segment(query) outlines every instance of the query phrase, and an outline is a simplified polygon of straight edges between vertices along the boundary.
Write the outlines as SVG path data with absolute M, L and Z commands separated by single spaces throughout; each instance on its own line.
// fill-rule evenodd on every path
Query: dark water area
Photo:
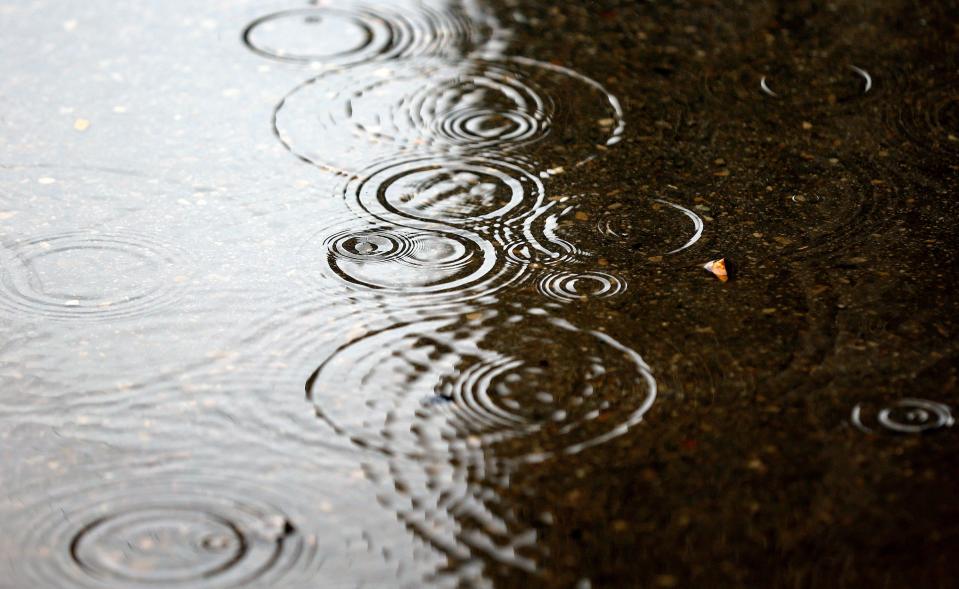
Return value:
M 0 588 L 627 587 L 957 587 L 954 558 L 959 552 L 959 443 L 952 413 L 958 402 L 956 190 L 959 173 L 959 8 L 954 2 L 668 2 L 471 0 L 130 2 L 29 0 L 0 4 L 3 61 L 0 105 Z

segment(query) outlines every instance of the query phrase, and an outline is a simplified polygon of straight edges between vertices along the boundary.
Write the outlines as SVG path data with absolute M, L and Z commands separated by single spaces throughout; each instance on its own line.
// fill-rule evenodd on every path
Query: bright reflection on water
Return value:
M 585 467 L 666 441 L 635 474 L 629 501 L 656 507 L 641 494 L 661 492 L 658 468 L 683 460 L 713 431 L 690 414 L 720 405 L 715 392 L 731 382 L 733 406 L 758 388 L 770 397 L 800 390 L 838 341 L 833 319 L 806 320 L 804 313 L 847 308 L 819 275 L 792 265 L 832 256 L 822 271 L 860 269 L 870 261 L 846 250 L 889 229 L 899 195 L 886 164 L 869 157 L 837 157 L 848 133 L 787 150 L 782 135 L 816 131 L 831 117 L 877 107 L 890 80 L 862 61 L 798 52 L 786 60 L 772 42 L 763 58 L 706 66 L 707 51 L 689 49 L 691 76 L 666 92 L 635 85 L 641 63 L 617 75 L 601 66 L 624 58 L 592 51 L 589 72 L 524 55 L 490 8 L 471 1 L 133 3 L 28 1 L 0 5 L 4 22 L 5 142 L 0 148 L 0 520 L 0 587 L 125 587 L 492 586 L 495 578 L 548 574 L 562 566 L 544 540 L 559 511 L 583 494 L 521 483 L 556 467 L 579 482 Z M 878 125 L 914 153 L 955 158 L 959 123 L 954 77 L 941 72 Z M 953 426 L 951 408 L 939 400 L 888 396 L 841 401 L 837 430 L 911 437 Z M 739 293 L 702 274 L 701 263 L 727 254 L 752 265 Z M 752 114 L 766 123 L 756 143 L 722 152 L 718 145 Z M 677 54 L 666 42 L 653 71 L 670 79 Z M 744 476 L 737 453 L 730 480 L 769 469 L 750 454 Z M 745 309 L 743 318 L 714 311 L 732 300 Z M 748 173 L 734 166 L 735 156 L 758 153 Z M 589 15 L 615 29 L 616 10 Z M 510 8 L 515 25 L 542 25 Z M 734 23 L 739 9 L 709 7 Z M 662 573 L 656 586 L 675 586 L 675 573 Z M 711 121 L 697 119 L 704 108 L 722 112 Z M 630 43 L 649 37 L 631 29 Z
M 164 63 L 182 75 L 127 94 L 110 104 L 88 83 L 62 95 L 57 116 L 68 122 L 63 136 L 41 137 L 6 154 L 22 164 L 3 166 L 0 305 L 12 337 L 4 351 L 3 446 L 34 448 L 5 465 L 3 522 L 28 533 L 5 541 L 3 551 L 23 559 L 15 574 L 27 584 L 85 587 L 174 587 L 301 586 L 307 579 L 330 578 L 335 584 L 390 579 L 481 583 L 486 556 L 531 573 L 539 566 L 535 534 L 498 505 L 497 490 L 512 470 L 562 454 L 585 451 L 637 426 L 655 398 L 655 379 L 639 354 L 605 334 L 575 327 L 556 306 L 538 311 L 519 305 L 494 309 L 509 292 L 541 280 L 542 303 L 614 296 L 627 286 L 608 273 L 562 274 L 565 263 L 588 263 L 588 254 L 557 235 L 558 221 L 572 210 L 549 199 L 549 177 L 590 159 L 620 140 L 625 125 L 619 101 L 589 77 L 557 65 L 498 53 L 503 33 L 476 6 L 410 5 L 295 8 L 260 14 L 252 5 L 210 6 L 165 32 L 139 25 L 160 13 L 135 17 L 125 5 L 105 24 L 127 32 L 101 44 L 77 23 L 106 7 L 93 5 L 62 17 L 77 46 L 17 80 L 21 94 L 35 93 L 43 78 L 80 62 L 119 85 L 152 69 L 149 52 L 123 56 L 135 36 L 169 35 Z M 124 151 L 108 140 L 122 129 L 135 129 L 155 147 Z M 241 31 L 246 47 L 216 43 L 218 36 Z M 578 364 L 562 383 L 552 366 Z M 52 165 L 65 150 L 74 153 L 70 165 Z M 232 63 L 231 76 L 202 73 Z M 181 76 L 202 82 L 191 92 Z M 545 262 L 556 274 L 536 277 Z M 268 476 L 249 478 L 255 463 Z M 270 136 L 271 103 L 277 141 Z

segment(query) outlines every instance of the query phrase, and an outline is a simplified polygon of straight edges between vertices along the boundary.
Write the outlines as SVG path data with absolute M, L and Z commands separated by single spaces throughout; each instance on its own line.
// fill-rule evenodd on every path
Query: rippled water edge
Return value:
M 948 556 L 952 434 L 945 426 L 921 433 L 880 430 L 881 409 L 912 398 L 939 404 L 885 417 L 892 424 L 940 423 L 954 390 L 953 271 L 948 67 L 915 74 L 903 102 L 889 86 L 909 77 L 893 71 L 923 32 L 921 22 L 950 22 L 945 7 L 919 7 L 921 15 L 843 3 L 834 11 L 767 2 L 739 5 L 601 7 L 511 7 L 501 15 L 518 29 L 524 54 L 587 74 L 623 100 L 628 134 L 602 157 L 561 172 L 538 157 L 528 165 L 551 199 L 513 226 L 444 227 L 478 202 L 510 203 L 482 179 L 503 170 L 478 156 L 384 163 L 418 183 L 425 169 L 447 206 L 436 219 L 403 189 L 342 189 L 273 144 L 266 121 L 284 92 L 316 74 L 312 65 L 267 58 L 230 70 L 241 49 L 235 39 L 260 6 L 218 30 L 200 16 L 186 30 L 232 39 L 223 71 L 206 70 L 216 99 L 260 105 L 190 113 L 186 140 L 150 143 L 162 162 L 208 169 L 209 123 L 232 145 L 244 145 L 240 176 L 225 183 L 255 188 L 244 210 L 284 209 L 255 223 L 228 223 L 216 234 L 222 250 L 162 223 L 150 225 L 171 249 L 184 240 L 202 267 L 233 270 L 201 273 L 192 296 L 181 288 L 153 313 L 132 313 L 93 333 L 70 322 L 84 297 L 57 297 L 58 322 L 17 317 L 6 345 L 4 422 L 17 446 L 41 447 L 66 434 L 68 440 L 26 459 L 42 487 L 54 477 L 69 498 L 56 497 L 78 521 L 55 532 L 54 552 L 63 563 L 65 538 L 79 537 L 77 555 L 101 576 L 128 572 L 86 510 L 86 501 L 146 514 L 147 527 L 182 518 L 201 532 L 201 565 L 250 537 L 254 556 L 279 553 L 283 570 L 312 574 L 311 559 L 288 561 L 287 546 L 310 545 L 309 525 L 331 509 L 357 519 L 381 505 L 384 515 L 334 539 L 361 547 L 343 556 L 323 541 L 318 549 L 343 566 L 340 579 L 393 579 L 372 564 L 384 559 L 396 579 L 448 584 L 654 584 L 721 580 L 733 585 L 899 581 L 942 585 L 949 577 L 943 558 L 917 549 L 933 541 Z M 642 426 L 589 452 L 539 459 L 581 429 L 562 430 L 549 439 L 516 426 L 517 416 L 549 426 L 549 417 L 585 395 L 585 382 L 571 382 L 570 395 L 549 397 L 507 381 L 511 370 L 552 382 L 536 361 L 558 356 L 549 366 L 585 363 L 576 341 L 607 349 L 590 329 L 641 353 L 655 372 L 658 403 L 642 414 Z M 398 366 L 421 391 L 390 426 L 405 435 L 409 422 L 438 423 L 439 459 L 362 450 L 386 420 L 374 419 L 340 437 L 315 415 L 337 391 L 306 395 L 304 381 L 331 357 L 359 357 L 378 337 L 390 339 L 399 329 L 411 345 L 374 368 Z M 214 457 L 246 451 L 254 465 L 205 461 L 188 470 L 114 483 L 75 485 L 58 463 L 81 446 L 74 472 L 88 473 L 90 456 L 166 446 L 171 462 L 202 442 Z M 547 309 L 583 331 L 528 319 L 569 347 L 520 346 L 524 338 L 478 341 L 470 326 L 498 323 L 506 295 L 525 309 Z M 441 127 L 446 145 L 464 133 L 524 138 L 533 118 L 482 115 Z M 275 488 L 301 488 L 325 467 L 336 474 L 314 485 L 336 495 L 376 495 L 367 503 L 300 506 L 300 495 L 275 497 Z M 702 261 L 733 253 L 744 270 L 724 291 L 700 270 Z M 421 386 L 433 358 L 462 363 L 475 378 Z M 279 454 L 294 458 L 284 482 L 249 480 Z M 117 536 L 143 551 L 151 546 L 121 518 Z M 230 205 L 190 218 L 187 229 L 213 226 Z M 149 114 L 170 137 L 185 130 L 159 108 Z M 719 69 L 743 85 L 716 92 L 710 75 Z M 146 506 L 124 504 L 132 488 L 159 500 Z M 766 34 L 793 33 L 770 59 Z M 756 68 L 727 63 L 729 51 L 755 56 Z M 197 67 L 197 49 L 184 42 L 176 57 Z M 905 34 L 875 35 L 891 22 L 909 22 Z M 169 191 L 196 207 L 208 193 Z M 261 177 L 266 162 L 289 177 L 280 182 Z M 478 252 L 498 252 L 496 265 L 473 265 Z M 54 111 L 70 134 L 80 114 Z M 232 135 L 214 124 L 225 111 L 238 132 Z M 445 460 L 445 447 L 459 443 L 465 459 Z M 847 64 L 860 65 L 874 83 L 870 89 Z M 238 535 L 222 534 L 221 521 L 237 522 Z M 17 293 L 46 283 L 14 280 Z M 847 39 L 878 49 L 850 53 Z M 378 161 L 359 176 L 380 180 Z M 31 241 L 11 240 L 12 249 L 32 251 Z M 438 44 L 456 55 L 463 47 L 455 40 Z M 870 430 L 854 428 L 854 407 Z M 190 316 L 189 331 L 169 327 Z M 597 364 L 623 364 L 615 353 Z M 165 540 L 191 539 L 175 529 Z M 525 466 L 502 465 L 504 454 Z

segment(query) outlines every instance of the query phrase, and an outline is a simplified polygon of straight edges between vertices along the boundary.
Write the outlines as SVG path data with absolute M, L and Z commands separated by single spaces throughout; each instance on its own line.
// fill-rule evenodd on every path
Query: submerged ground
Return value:
M 956 182 L 959 177 L 959 7 L 952 2 L 449 2 L 50 2 L 0 3 L 2 66 L 0 129 L 0 588 L 153 587 L 954 587 L 959 538 L 957 439 L 950 408 L 957 404 Z M 702 267 L 718 258 L 727 262 L 727 282 Z

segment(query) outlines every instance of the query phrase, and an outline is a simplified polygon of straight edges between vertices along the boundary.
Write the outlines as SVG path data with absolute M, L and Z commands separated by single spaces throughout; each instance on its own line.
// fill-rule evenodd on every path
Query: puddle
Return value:
M 952 586 L 956 480 L 957 309 L 954 235 L 959 117 L 953 6 L 919 7 L 907 2 L 776 5 L 439 0 L 167 3 L 92 0 L 81 5 L 32 0 L 0 6 L 6 56 L 0 159 L 0 558 L 2 587 L 449 587 Z M 731 272 L 722 281 L 702 268 L 719 259 Z

